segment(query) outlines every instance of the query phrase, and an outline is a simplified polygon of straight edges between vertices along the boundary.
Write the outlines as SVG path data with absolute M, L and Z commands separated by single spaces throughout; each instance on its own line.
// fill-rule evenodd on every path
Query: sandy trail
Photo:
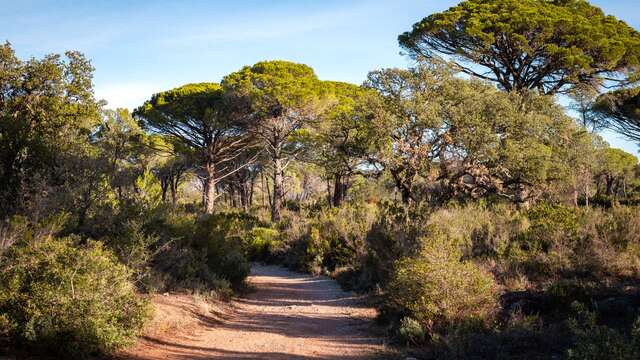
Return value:
M 375 310 L 364 305 L 359 297 L 341 290 L 334 281 L 325 277 L 315 277 L 294 273 L 280 267 L 255 265 L 249 278 L 256 291 L 242 298 L 234 300 L 229 311 L 218 311 L 209 308 L 204 313 L 193 308 L 193 300 L 185 295 L 181 297 L 165 297 L 164 304 L 160 304 L 165 317 L 184 317 L 185 313 L 197 319 L 192 326 L 143 337 L 138 344 L 120 357 L 124 359 L 327 359 L 361 359 L 386 358 L 382 340 L 370 334 L 371 321 L 375 314 Z

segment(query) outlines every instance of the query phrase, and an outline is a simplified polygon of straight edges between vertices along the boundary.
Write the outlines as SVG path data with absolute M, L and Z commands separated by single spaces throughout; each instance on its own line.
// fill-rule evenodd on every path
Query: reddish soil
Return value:
M 255 265 L 249 280 L 255 291 L 224 306 L 214 305 L 190 295 L 157 296 L 154 300 L 157 309 L 155 317 L 144 337 L 133 347 L 120 355 L 120 359 L 296 359 L 377 359 L 390 357 L 380 338 L 371 335 L 371 321 L 375 314 L 375 310 L 365 305 L 361 298 L 341 290 L 333 280 L 325 277 L 315 277 L 294 273 L 279 267 Z

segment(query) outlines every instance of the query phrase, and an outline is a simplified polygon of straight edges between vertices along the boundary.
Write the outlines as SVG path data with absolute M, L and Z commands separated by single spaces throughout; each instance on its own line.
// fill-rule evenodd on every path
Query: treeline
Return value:
M 362 86 L 319 79 L 309 66 L 285 61 L 262 61 L 225 76 L 220 83 L 189 84 L 154 95 L 132 113 L 124 109 L 111 110 L 93 96 L 91 63 L 77 52 L 20 61 L 9 43 L 0 47 L 0 219 L 0 336 L 2 349 L 53 348 L 76 357 L 112 352 L 133 341 L 151 314 L 144 294 L 168 291 L 194 291 L 222 299 L 243 287 L 250 260 L 276 262 L 299 270 L 332 275 L 346 287 L 380 296 L 381 320 L 397 343 L 423 346 L 429 356 L 447 358 L 548 358 L 554 356 L 582 358 L 615 350 L 618 358 L 636 358 L 640 348 L 635 321 L 638 307 L 640 184 L 636 157 L 606 144 L 594 130 L 609 127 L 637 141 L 638 106 L 633 88 L 640 60 L 640 33 L 582 0 L 560 1 L 470 0 L 425 18 L 399 37 L 400 45 L 416 60 L 413 68 L 371 70 Z M 556 101 L 559 94 L 571 96 L 575 119 Z

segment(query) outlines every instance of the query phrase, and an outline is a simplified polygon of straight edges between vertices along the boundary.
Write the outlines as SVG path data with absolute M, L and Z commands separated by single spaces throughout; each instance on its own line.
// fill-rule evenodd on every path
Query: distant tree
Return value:
M 584 127 L 588 131 L 595 132 L 601 129 L 601 126 L 597 115 L 593 110 L 598 94 L 598 90 L 591 86 L 583 84 L 578 84 L 567 93 L 572 102 L 568 107 L 576 113 L 578 123 Z
M 597 174 L 599 182 L 604 186 L 605 193 L 609 196 L 621 194 L 626 197 L 628 179 L 633 175 L 638 163 L 638 159 L 633 155 L 619 149 L 613 148 L 607 148 L 600 151 L 598 156 L 597 167 Z
M 599 96 L 593 105 L 593 109 L 598 118 L 599 124 L 603 127 L 613 130 L 633 141 L 640 143 L 640 87 L 635 87 L 609 92 Z
M 122 201 L 124 194 L 123 188 L 131 186 L 139 171 L 137 168 L 143 157 L 150 155 L 151 149 L 145 147 L 146 135 L 127 109 L 107 110 L 103 111 L 102 118 L 93 135 L 92 144 L 98 148 L 98 155 L 106 164 L 103 174 L 107 176 L 109 183 L 116 193 L 118 200 Z
M 171 156 L 160 165 L 155 168 L 155 174 L 160 180 L 162 192 L 162 201 L 167 202 L 167 191 L 170 195 L 172 208 L 176 208 L 178 197 L 178 189 L 181 183 L 185 182 L 187 173 L 193 165 L 191 159 L 183 154 L 178 153 L 177 155 Z
M 269 159 L 268 164 L 273 182 L 273 194 L 271 198 L 271 218 L 275 221 L 280 220 L 280 211 L 284 194 L 284 173 L 289 163 L 297 157 L 304 148 L 294 137 L 312 121 L 317 118 L 319 100 L 321 96 L 321 84 L 312 69 L 305 65 L 282 61 L 266 61 L 247 66 L 236 72 L 226 76 L 223 80 L 223 86 L 235 108 L 241 114 L 249 130 L 261 143 Z
M 323 82 L 328 99 L 326 107 L 320 115 L 321 120 L 315 125 L 311 143 L 312 149 L 310 156 L 312 162 L 322 167 L 327 178 L 333 181 L 333 195 L 331 201 L 334 206 L 339 206 L 346 197 L 352 176 L 357 172 L 361 172 L 363 163 L 366 159 L 367 147 L 370 142 L 368 129 L 363 118 L 367 116 L 366 97 L 376 96 L 375 92 L 368 90 L 356 85 L 340 82 L 327 81 Z
M 583 0 L 467 0 L 443 12 L 430 15 L 414 25 L 412 30 L 399 36 L 400 45 L 413 56 L 430 58 L 441 54 L 455 61 L 457 69 L 471 75 L 496 82 L 506 90 L 536 89 L 545 94 L 564 92 L 579 84 L 588 84 L 597 87 L 605 81 L 625 82 L 627 73 L 636 71 L 640 62 L 640 33 L 612 16 L 605 15 L 602 10 Z
M 406 205 L 424 198 L 439 202 L 462 196 L 475 198 L 491 195 L 499 196 L 524 206 L 539 197 L 549 183 L 561 180 L 556 175 L 571 166 L 566 149 L 572 145 L 572 134 L 578 130 L 575 124 L 551 98 L 532 94 L 505 93 L 477 80 L 471 81 L 457 78 L 443 65 L 425 63 L 410 70 L 390 69 L 372 72 L 365 85 L 378 90 L 382 97 L 382 103 L 371 103 L 372 115 L 369 123 L 379 141 L 370 157 L 390 174 Z M 421 189 L 416 186 L 418 180 L 426 185 Z
M 408 70 L 396 69 L 387 69 L 370 72 L 364 86 L 375 90 L 381 95 L 381 99 L 371 99 L 370 108 L 374 109 L 375 116 L 370 117 L 371 135 L 378 143 L 373 147 L 376 151 L 369 156 L 373 165 L 382 168 L 390 174 L 396 188 L 401 195 L 403 204 L 408 205 L 416 200 L 414 192 L 414 184 L 416 177 L 430 173 L 434 167 L 433 161 L 438 155 L 438 143 L 447 136 L 438 112 L 442 102 L 440 86 L 451 78 L 447 69 L 439 68 L 434 72 L 424 66 Z
M 55 169 L 61 158 L 70 153 L 72 148 L 88 145 L 89 135 L 98 118 L 99 105 L 95 100 L 93 94 L 92 74 L 93 69 L 88 60 L 80 53 L 71 51 L 65 53 L 65 57 L 58 55 L 48 55 L 41 59 L 33 58 L 24 62 L 18 59 L 9 43 L 0 46 L 0 217 L 12 212 L 32 195 L 29 189 L 38 179 L 48 183 L 55 182 L 59 184 L 64 179 L 56 174 Z
M 222 88 L 219 84 L 211 83 L 198 83 L 185 85 L 174 89 L 156 94 L 135 111 L 134 115 L 140 119 L 145 127 L 156 133 L 168 136 L 183 146 L 192 150 L 198 154 L 198 164 L 201 170 L 203 186 L 203 205 L 205 213 L 213 213 L 216 194 L 216 184 L 225 177 L 230 175 L 234 170 L 229 168 L 230 162 L 245 150 L 248 140 L 243 130 L 225 110 Z

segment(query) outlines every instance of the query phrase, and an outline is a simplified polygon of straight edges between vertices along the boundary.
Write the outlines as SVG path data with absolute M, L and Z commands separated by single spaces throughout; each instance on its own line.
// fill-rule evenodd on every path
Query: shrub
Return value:
M 274 229 L 263 227 L 255 227 L 244 236 L 244 242 L 245 252 L 250 260 L 255 260 L 266 261 L 270 259 L 274 250 L 277 246 L 280 240 L 280 233 Z
M 198 222 L 195 235 L 196 243 L 206 251 L 206 262 L 210 270 L 220 277 L 229 281 L 234 287 L 238 287 L 244 282 L 250 271 L 250 265 L 245 255 L 242 247 L 244 239 L 258 221 L 256 218 L 244 213 L 218 213 L 205 216 Z
M 395 264 L 400 259 L 417 255 L 421 247 L 422 224 L 425 220 L 423 214 L 419 212 L 408 214 L 403 206 L 389 202 L 385 202 L 380 205 L 377 218 L 366 235 L 366 242 L 368 249 L 368 254 L 361 265 L 362 270 L 374 285 L 386 285 L 393 273 Z
M 596 315 L 592 312 L 588 311 L 584 306 L 575 302 L 573 306 L 576 316 L 569 320 L 569 324 L 574 334 L 574 345 L 567 351 L 568 359 L 575 359 L 587 360 L 608 359 L 630 360 L 640 358 L 640 318 L 636 321 L 629 337 L 623 333 L 607 326 L 596 324 Z
M 458 245 L 441 233 L 436 231 L 427 238 L 423 239 L 424 246 L 420 254 L 414 258 L 407 258 L 398 262 L 388 289 L 388 298 L 392 303 L 409 312 L 413 318 L 419 321 L 430 331 L 453 324 L 473 319 L 487 319 L 493 312 L 496 306 L 496 297 L 495 284 L 492 276 L 470 261 L 461 261 L 462 253 Z
M 97 242 L 91 242 L 81 247 L 74 246 L 71 238 L 58 239 L 47 237 L 22 242 L 9 249 L 0 262 L 0 311 L 10 334 L 17 342 L 46 347 L 74 357 L 83 357 L 93 353 L 108 353 L 130 343 L 139 332 L 150 313 L 149 304 L 136 295 L 134 286 L 129 280 L 131 273 L 124 265 L 118 263 L 114 255 L 105 249 Z
M 475 204 L 471 204 L 464 206 L 453 206 L 436 211 L 429 216 L 427 224 L 434 226 L 450 238 L 455 239 L 461 244 L 465 257 L 494 257 L 502 255 L 505 251 L 511 237 L 527 228 L 528 224 L 527 219 L 511 207 L 504 205 L 498 205 L 491 207 Z
M 125 223 L 121 233 L 116 237 L 108 238 L 104 239 L 105 244 L 111 248 L 118 257 L 120 261 L 132 270 L 134 279 L 136 284 L 143 285 L 143 283 L 150 274 L 150 264 L 156 252 L 155 250 L 160 240 L 158 236 L 145 232 L 140 222 L 130 220 Z
M 284 263 L 288 266 L 296 269 L 313 273 L 330 272 L 340 267 L 357 267 L 367 255 L 366 236 L 376 218 L 377 208 L 374 204 L 365 204 L 355 205 L 345 204 L 338 208 L 330 208 L 318 209 L 314 214 L 296 214 L 288 213 L 278 225 L 283 240 L 274 251 L 276 256 L 284 259 Z
M 404 317 L 406 318 L 402 318 L 398 331 L 398 335 L 401 341 L 406 345 L 417 344 L 421 343 L 425 341 L 426 337 L 424 330 L 419 322 L 409 317 Z

